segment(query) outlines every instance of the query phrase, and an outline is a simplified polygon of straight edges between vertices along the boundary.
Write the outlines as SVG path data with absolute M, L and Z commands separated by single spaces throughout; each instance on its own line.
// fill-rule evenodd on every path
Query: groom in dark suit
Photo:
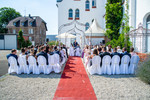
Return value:
M 79 45 L 78 44 L 75 39 L 75 43 L 74 41 L 73 45 L 75 48 Z

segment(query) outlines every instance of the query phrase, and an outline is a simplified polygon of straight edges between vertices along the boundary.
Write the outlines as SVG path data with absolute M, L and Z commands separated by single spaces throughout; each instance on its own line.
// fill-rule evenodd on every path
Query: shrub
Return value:
M 150 84 L 150 57 L 148 57 L 148 59 L 140 63 L 140 64 L 137 70 L 136 75 L 137 76 L 143 81 L 149 84 Z
M 59 42 L 57 41 L 51 41 L 47 43 L 51 46 L 54 45 L 58 46 L 59 44 Z M 63 45 L 61 42 L 60 45 Z

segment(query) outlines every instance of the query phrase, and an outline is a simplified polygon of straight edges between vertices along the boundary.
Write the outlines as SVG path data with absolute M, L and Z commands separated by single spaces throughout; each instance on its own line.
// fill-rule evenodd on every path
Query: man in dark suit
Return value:
M 106 47 L 104 47 L 103 50 L 103 54 L 101 56 L 102 58 L 107 55 L 111 56 L 110 55 L 110 53 L 108 53 Z
M 44 46 L 43 46 L 39 49 L 41 49 L 41 52 L 37 54 L 37 58 L 39 56 L 44 56 L 46 58 L 46 62 L 48 66 L 48 56 L 46 52 L 45 51 L 46 47 Z
M 74 47 L 76 48 L 78 44 L 75 39 L 75 42 L 73 44 Z
M 56 54 L 60 55 L 60 53 L 58 49 L 57 50 L 57 46 L 55 46 L 54 49 L 53 53 Z
M 117 52 L 117 48 L 115 46 L 114 51 L 111 55 L 112 58 L 114 56 L 117 55 L 120 57 L 120 53 Z
M 125 46 L 123 49 L 123 53 L 121 55 L 122 58 L 124 55 L 128 55 L 131 59 L 131 53 L 130 55 L 127 51 L 127 48 Z
M 9 54 L 6 56 L 8 60 L 10 56 L 11 57 L 13 57 L 17 60 L 16 61 L 18 60 L 18 56 L 15 54 L 17 54 L 17 50 L 16 49 L 12 49 L 10 54 Z M 8 65 L 9 66 L 10 66 L 9 62 Z M 19 66 L 18 62 L 17 63 Z

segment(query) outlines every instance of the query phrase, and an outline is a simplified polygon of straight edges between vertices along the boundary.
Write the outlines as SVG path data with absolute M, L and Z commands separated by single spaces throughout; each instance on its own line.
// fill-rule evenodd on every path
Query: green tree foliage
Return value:
M 129 15 L 128 11 L 129 7 L 127 2 L 126 5 L 126 13 L 124 14 L 124 18 L 121 19 L 126 23 L 124 24 L 126 25 L 122 26 L 122 31 L 120 35 L 120 32 L 117 39 L 115 38 L 111 39 L 111 41 L 107 43 L 107 45 L 111 44 L 113 48 L 119 46 L 122 48 L 125 47 L 127 48 L 127 51 L 130 51 L 130 46 L 131 48 L 132 44 L 130 41 L 129 34 L 130 29 L 129 22 Z M 125 1 L 128 2 L 128 0 Z
M 13 8 L 3 7 L 4 8 L 0 8 L 0 33 L 7 33 L 6 25 L 10 22 L 8 21 L 11 21 L 13 19 L 14 19 L 22 15 L 14 9 Z
M 59 42 L 57 41 L 51 41 L 47 43 L 51 46 L 54 45 L 59 46 Z M 63 45 L 61 42 L 60 45 Z
M 106 7 L 106 13 L 105 17 L 106 23 L 106 30 L 107 28 L 106 32 L 106 36 L 111 40 L 116 39 L 118 39 L 120 34 L 119 33 L 120 28 L 121 26 L 123 15 L 123 13 L 122 0 L 107 0 L 107 3 L 105 9 Z
M 24 47 L 28 47 L 29 46 L 33 44 L 28 40 L 26 42 L 25 39 L 23 37 L 23 33 L 21 29 L 20 29 L 18 38 L 19 46 L 20 48 Z

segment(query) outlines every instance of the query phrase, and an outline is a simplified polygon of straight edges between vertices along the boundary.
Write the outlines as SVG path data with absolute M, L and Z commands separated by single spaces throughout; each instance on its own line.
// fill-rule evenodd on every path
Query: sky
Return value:
M 21 13 L 22 16 L 29 16 L 27 15 L 31 14 L 31 16 L 40 16 L 47 24 L 48 32 L 47 30 L 47 35 L 53 34 L 57 34 L 58 33 L 57 29 L 58 31 L 58 16 L 57 9 L 58 11 L 56 4 L 56 0 L 0 0 L 0 8 L 3 7 L 9 7 L 13 8 L 17 11 Z

